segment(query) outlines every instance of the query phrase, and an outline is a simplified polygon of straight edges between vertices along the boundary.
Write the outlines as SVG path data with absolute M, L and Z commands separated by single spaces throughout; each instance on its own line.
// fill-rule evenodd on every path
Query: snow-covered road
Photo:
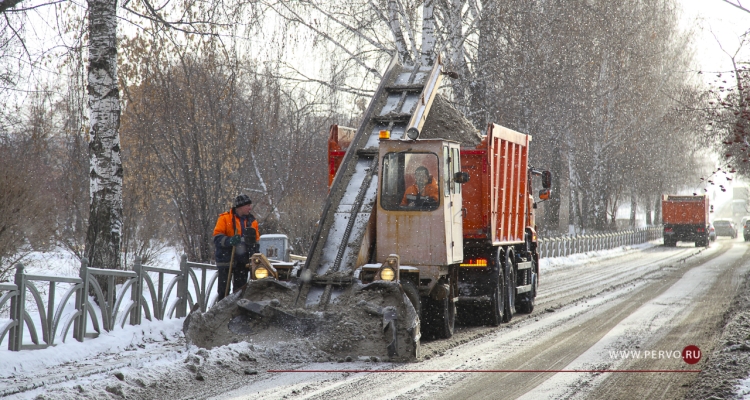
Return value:
M 750 265 L 746 263 L 748 246 L 740 240 L 720 239 L 707 249 L 684 246 L 673 248 L 649 245 L 544 261 L 536 310 L 530 315 L 520 315 L 499 327 L 461 327 L 451 339 L 423 343 L 424 361 L 406 364 L 358 361 L 341 363 L 328 361 L 323 354 L 307 347 L 304 340 L 294 343 L 239 343 L 210 350 L 186 347 L 180 331 L 181 321 L 157 322 L 118 330 L 82 344 L 69 342 L 50 349 L 16 353 L 0 350 L 0 393 L 22 398 L 79 398 L 83 397 L 186 398 L 320 399 L 365 397 L 370 398 L 619 398 L 648 397 L 681 398 L 707 359 L 691 366 L 677 356 L 687 345 L 695 345 L 708 354 L 718 338 L 723 316 Z M 672 370 L 681 372 L 604 373 L 555 371 L 636 370 Z

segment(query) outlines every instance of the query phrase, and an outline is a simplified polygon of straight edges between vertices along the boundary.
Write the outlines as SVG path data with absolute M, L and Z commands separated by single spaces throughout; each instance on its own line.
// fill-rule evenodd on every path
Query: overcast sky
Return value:
M 750 29 L 750 14 L 728 4 L 721 0 L 679 0 L 683 7 L 685 23 L 699 28 L 698 57 L 703 69 L 707 71 L 725 71 L 731 68 L 728 56 L 722 52 L 717 40 L 725 50 L 734 53 L 738 47 L 738 36 Z M 745 8 L 750 8 L 750 1 L 746 1 Z

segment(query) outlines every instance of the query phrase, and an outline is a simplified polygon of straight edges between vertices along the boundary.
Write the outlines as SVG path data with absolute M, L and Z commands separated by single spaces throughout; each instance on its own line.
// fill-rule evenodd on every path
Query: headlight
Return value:
M 259 267 L 255 269 L 255 278 L 258 279 L 263 279 L 267 277 L 268 277 L 269 273 L 267 269 L 263 267 Z
M 382 280 L 389 281 L 393 281 L 395 277 L 395 272 L 392 268 L 388 267 L 381 269 L 381 273 L 380 275 Z
M 419 137 L 420 133 L 419 129 L 416 127 L 412 127 L 407 130 L 406 135 L 410 140 L 415 140 Z

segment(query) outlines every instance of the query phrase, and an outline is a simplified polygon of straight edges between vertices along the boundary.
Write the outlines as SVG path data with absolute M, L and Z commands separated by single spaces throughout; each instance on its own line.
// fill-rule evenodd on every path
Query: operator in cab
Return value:
M 401 202 L 402 207 L 425 209 L 431 210 L 437 207 L 439 191 L 438 186 L 426 167 L 420 166 L 415 170 L 414 175 L 415 183 L 407 188 Z

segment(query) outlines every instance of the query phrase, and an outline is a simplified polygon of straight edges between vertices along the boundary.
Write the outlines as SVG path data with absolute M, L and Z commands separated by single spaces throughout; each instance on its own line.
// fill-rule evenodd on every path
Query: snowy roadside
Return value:
M 155 321 L 102 333 L 98 338 L 79 343 L 72 339 L 48 349 L 11 352 L 5 346 L 0 353 L 0 395 L 23 399 L 40 398 L 109 398 L 134 397 L 203 398 L 246 385 L 268 378 L 267 370 L 296 368 L 304 364 L 332 362 L 323 353 L 310 348 L 310 344 L 302 340 L 261 346 L 250 342 L 243 342 L 208 350 L 186 345 L 182 331 L 183 318 L 164 321 Z M 612 258 L 658 245 L 658 241 L 646 244 L 543 260 L 540 266 L 543 272 L 572 265 Z M 735 325 L 744 328 L 744 337 L 750 339 L 750 307 L 744 307 L 745 314 L 727 315 L 728 322 L 740 318 Z M 374 364 L 362 361 L 345 364 L 347 369 L 388 368 L 389 363 Z M 735 365 L 736 379 L 747 377 L 750 372 L 742 368 L 750 365 L 750 359 Z M 46 271 L 47 274 L 61 274 L 66 269 L 74 276 L 78 271 L 61 262 L 56 271 Z M 750 352 L 742 351 L 735 346 L 728 354 L 750 356 Z M 737 387 L 734 396 L 747 396 L 748 388 Z M 731 309 L 740 311 L 739 302 L 737 307 Z M 725 366 L 733 366 L 728 361 Z
M 746 274 L 743 278 L 742 287 L 729 309 L 725 314 L 723 331 L 713 352 L 702 355 L 708 359 L 706 364 L 692 386 L 688 398 L 693 399 L 737 399 L 750 400 L 750 276 Z

